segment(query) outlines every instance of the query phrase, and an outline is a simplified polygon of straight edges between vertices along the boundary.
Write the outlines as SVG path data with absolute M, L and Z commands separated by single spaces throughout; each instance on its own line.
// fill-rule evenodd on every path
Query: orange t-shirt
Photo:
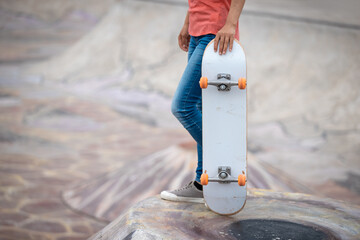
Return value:
M 199 36 L 209 34 L 216 34 L 225 25 L 231 3 L 231 0 L 188 0 L 189 6 L 189 34 L 192 36 Z M 239 36 L 238 23 L 237 24 L 235 38 L 239 40 Z

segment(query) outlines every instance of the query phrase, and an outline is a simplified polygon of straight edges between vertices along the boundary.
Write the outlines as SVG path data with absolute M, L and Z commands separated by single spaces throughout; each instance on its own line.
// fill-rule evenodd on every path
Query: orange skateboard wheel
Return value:
M 202 185 L 207 185 L 208 183 L 208 177 L 209 179 L 207 172 L 206 174 L 206 169 L 205 171 L 201 176 L 200 180 Z
M 247 82 L 245 78 L 240 78 L 238 81 L 238 87 L 241 89 L 245 89 L 247 84 Z
M 200 82 L 199 83 L 201 88 L 203 89 L 207 88 L 208 84 L 208 78 L 206 77 L 201 77 Z
M 242 175 L 241 173 L 238 177 L 238 182 L 239 186 L 244 186 L 246 182 L 246 177 L 244 173 L 244 170 Z

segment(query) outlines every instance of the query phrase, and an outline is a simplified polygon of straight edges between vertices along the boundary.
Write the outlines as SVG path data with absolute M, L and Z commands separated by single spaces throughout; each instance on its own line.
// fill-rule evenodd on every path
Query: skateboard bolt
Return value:
M 227 177 L 227 173 L 223 172 L 221 172 L 219 176 L 221 176 L 219 177 L 223 179 Z
M 221 87 L 220 88 L 221 90 L 225 90 L 226 88 L 227 87 L 223 84 L 219 86 Z

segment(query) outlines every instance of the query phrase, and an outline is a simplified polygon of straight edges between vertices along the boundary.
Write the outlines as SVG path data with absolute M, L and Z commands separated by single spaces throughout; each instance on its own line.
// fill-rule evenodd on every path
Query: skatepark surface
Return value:
M 355 239 L 359 237 L 358 221 L 353 221 L 360 215 L 359 208 L 350 207 L 329 199 L 323 199 L 300 193 L 282 193 L 264 190 L 249 189 L 246 208 L 239 214 L 231 216 L 222 216 L 209 211 L 201 204 L 177 202 L 177 203 L 161 200 L 158 196 L 149 198 L 135 205 L 126 213 L 120 216 L 110 224 L 91 238 L 89 240 L 108 239 L 218 239 L 288 239 L 296 240 L 311 239 Z
M 328 239 L 359 239 L 360 229 L 359 205 L 360 201 L 360 44 L 360 2 L 353 0 L 339 1 L 259 0 L 247 1 L 240 19 L 240 40 L 247 54 L 248 86 L 248 152 L 249 200 L 244 210 L 233 218 L 224 219 L 211 213 L 202 205 L 164 202 L 157 196 L 162 190 L 176 188 L 193 179 L 196 162 L 195 143 L 170 112 L 171 100 L 186 63 L 186 54 L 177 47 L 177 36 L 186 13 L 187 2 L 171 0 L 137 1 L 56 1 L 20 2 L 5 0 L 0 2 L 0 185 L 0 239 L 83 239 L 122 232 L 122 237 L 129 239 L 158 238 L 170 233 L 189 238 L 213 238 L 236 239 L 242 228 L 253 229 L 262 226 L 265 232 L 274 226 L 284 229 L 294 229 Z M 208 224 L 214 228 L 214 232 L 205 235 Z M 280 239 L 287 237 L 280 232 L 271 233 Z M 175 228 L 174 232 L 165 233 L 170 226 Z M 151 215 L 158 223 L 151 225 Z

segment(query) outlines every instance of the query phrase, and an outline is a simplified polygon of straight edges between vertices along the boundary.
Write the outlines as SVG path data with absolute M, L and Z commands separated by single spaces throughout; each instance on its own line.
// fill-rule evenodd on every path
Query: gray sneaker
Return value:
M 194 203 L 204 203 L 203 193 L 202 191 L 197 189 L 194 184 L 194 181 L 192 181 L 182 188 L 171 191 L 162 191 L 160 195 L 162 199 L 173 201 L 193 202 Z

